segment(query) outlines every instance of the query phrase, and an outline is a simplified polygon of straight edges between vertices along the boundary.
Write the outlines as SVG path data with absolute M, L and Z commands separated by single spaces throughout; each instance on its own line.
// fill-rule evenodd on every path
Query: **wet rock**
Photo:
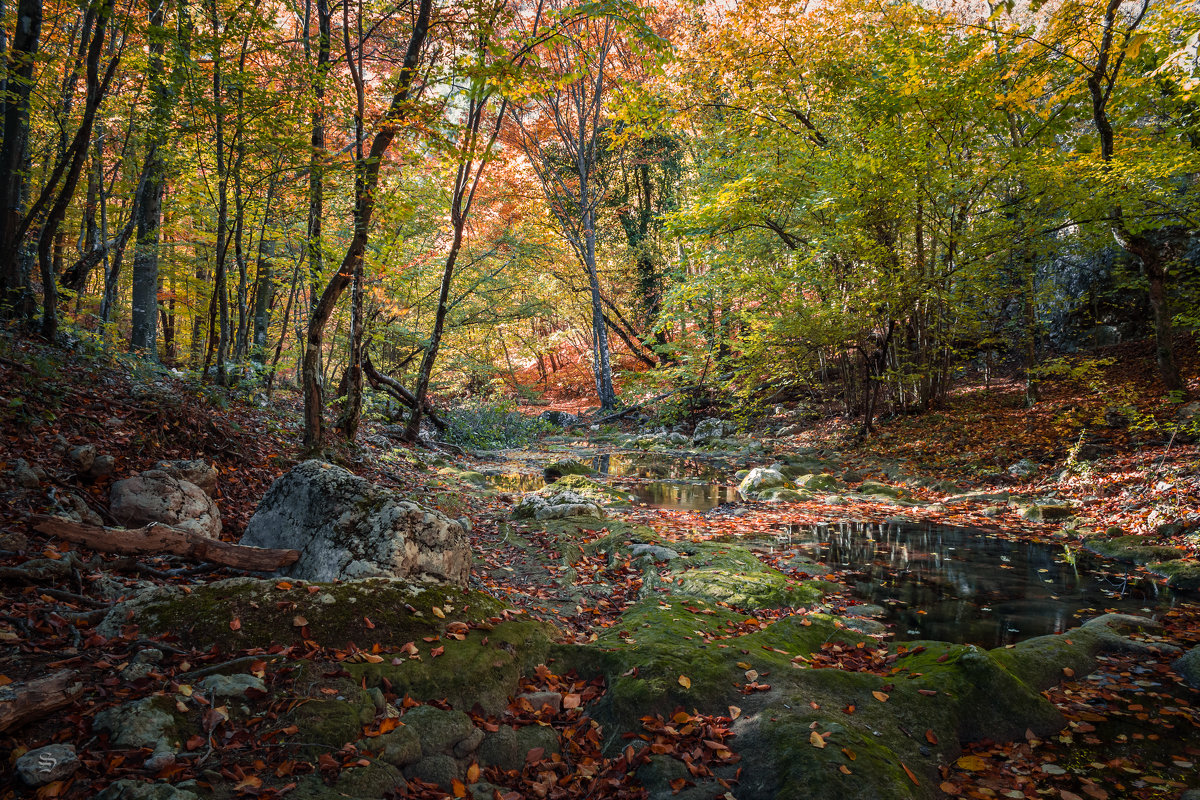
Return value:
M 887 632 L 887 626 L 877 620 L 864 618 L 852 618 L 842 620 L 845 629 L 868 635 L 879 635 Z
M 66 778 L 74 773 L 80 765 L 74 746 L 69 744 L 53 744 L 28 751 L 15 761 L 15 772 L 28 787 L 35 788 Z
M 781 487 L 774 487 L 766 490 L 759 493 L 758 499 L 766 502 L 777 503 L 787 503 L 802 502 L 813 499 L 813 495 L 793 489 Z
M 199 686 L 204 693 L 211 699 L 235 698 L 246 699 L 248 691 L 266 693 L 266 687 L 264 681 L 259 677 L 248 674 L 235 674 L 233 675 L 210 675 L 200 681 Z
M 198 486 L 210 497 L 215 496 L 218 484 L 219 474 L 216 468 L 202 459 L 174 460 L 159 461 L 152 468 L 163 471 L 177 479 L 190 482 Z
M 1185 654 L 1174 662 L 1172 666 L 1188 685 L 1196 689 L 1200 689 L 1200 645 L 1192 648 Z
M 852 606 L 846 608 L 843 612 L 846 616 L 855 617 L 883 617 L 886 613 L 885 609 L 880 606 L 872 604 L 861 604 Z
M 1152 573 L 1167 579 L 1167 584 L 1171 589 L 1186 591 L 1200 591 L 1200 562 L 1180 559 L 1167 561 L 1146 563 L 1146 568 Z
M 720 419 L 710 417 L 702 419 L 697 423 L 693 434 L 692 441 L 699 444 L 707 443 L 721 438 L 727 434 L 725 424 Z
M 121 672 L 122 678 L 130 682 L 149 675 L 156 670 L 156 666 L 163 661 L 164 655 L 162 651 L 155 648 L 148 648 L 139 650 Z
M 150 783 L 142 782 L 131 779 L 121 779 L 111 784 L 96 796 L 96 800 L 199 800 L 199 796 L 194 792 L 185 789 L 181 787 L 163 783 Z
M 738 494 L 744 499 L 758 499 L 759 495 L 765 490 L 773 488 L 795 488 L 793 484 L 779 471 L 768 468 L 759 467 L 750 470 L 748 474 L 743 478 L 738 487 Z
M 566 475 L 583 475 L 587 476 L 596 474 L 595 470 L 590 466 L 576 459 L 564 459 L 548 463 L 543 469 L 543 475 L 546 482 L 551 483 Z
M 315 581 L 327 581 L 378 576 L 429 576 L 465 586 L 471 563 L 469 540 L 461 525 L 439 512 L 425 508 L 334 465 L 310 459 L 274 481 L 247 526 L 242 545 L 301 550 L 300 560 L 279 572 L 288 576 Z
M 1086 549 L 1104 556 L 1129 563 L 1143 564 L 1176 560 L 1183 557 L 1184 553 L 1180 548 L 1150 544 L 1142 537 L 1134 535 L 1106 539 L 1097 537 L 1089 538 L 1085 543 Z
M 179 480 L 162 471 L 150 470 L 132 478 L 116 482 L 110 490 L 110 512 L 118 522 L 129 527 L 135 527 L 153 523 L 161 523 L 210 538 L 217 538 L 221 531 L 221 514 L 212 499 L 193 483 Z

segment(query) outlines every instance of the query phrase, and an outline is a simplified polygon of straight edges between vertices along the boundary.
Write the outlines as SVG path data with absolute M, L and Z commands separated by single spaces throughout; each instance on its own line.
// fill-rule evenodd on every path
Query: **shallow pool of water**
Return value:
M 883 621 L 899 640 L 926 639 L 975 644 L 990 648 L 1079 626 L 1081 620 L 1108 610 L 1145 615 L 1159 614 L 1177 601 L 1169 590 L 1147 577 L 1073 547 L 1010 540 L 981 530 L 928 525 L 838 524 L 781 529 L 777 537 L 745 541 L 786 571 L 789 559 L 805 557 L 819 562 L 850 585 L 861 600 L 884 608 Z
M 639 502 L 656 507 L 673 510 L 707 511 L 721 504 L 737 500 L 736 487 L 722 484 L 732 473 L 732 468 L 725 464 L 703 459 L 670 457 L 654 454 L 637 454 L 621 453 L 597 456 L 583 460 L 597 472 L 600 479 L 607 479 L 635 496 Z M 546 485 L 541 475 L 513 473 L 495 476 L 490 480 L 497 486 L 513 491 L 535 491 Z

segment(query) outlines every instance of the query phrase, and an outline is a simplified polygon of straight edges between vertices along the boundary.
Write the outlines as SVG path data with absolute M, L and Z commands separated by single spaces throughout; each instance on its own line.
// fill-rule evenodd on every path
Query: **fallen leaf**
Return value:
M 889 700 L 889 696 L 883 692 L 877 690 L 872 692 L 873 697 L 879 702 L 884 703 Z
M 434 605 L 431 610 L 435 617 L 445 619 L 445 614 L 442 609 Z
M 739 718 L 743 710 L 739 707 L 731 705 L 729 707 L 729 711 L 731 720 L 735 720 Z
M 901 765 L 909 779 L 910 779 L 915 786 L 921 786 L 917 778 L 910 768 L 901 761 Z
M 451 780 L 452 795 L 456 798 L 465 798 L 469 795 L 465 784 L 460 779 L 455 778 Z
M 237 631 L 241 629 L 242 625 L 240 618 L 236 617 L 229 622 L 229 628 L 233 631 Z
M 292 623 L 294 627 L 303 627 L 309 624 L 307 620 L 304 616 L 300 615 L 296 615 L 293 619 Z
M 684 675 L 680 675 L 678 678 L 678 683 L 686 689 L 690 689 L 692 684 L 690 678 Z
M 965 755 L 958 758 L 955 763 L 960 769 L 975 772 L 987 769 L 987 764 L 985 760 L 978 756 L 974 755 Z
M 938 738 L 935 733 L 931 729 L 927 729 L 925 733 L 925 737 L 928 742 L 933 745 L 938 745 Z
M 824 738 L 816 731 L 812 731 L 810 734 L 810 742 L 813 747 L 820 748 L 824 748 L 826 745 Z

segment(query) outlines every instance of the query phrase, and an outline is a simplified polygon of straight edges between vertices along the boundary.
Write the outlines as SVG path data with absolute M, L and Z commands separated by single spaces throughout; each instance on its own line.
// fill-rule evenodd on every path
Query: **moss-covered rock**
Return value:
M 738 494 L 744 499 L 752 500 L 760 498 L 763 492 L 772 489 L 778 488 L 795 489 L 795 485 L 780 472 L 774 469 L 760 467 L 751 469 L 738 485 Z
M 374 704 L 365 691 L 343 700 L 333 699 L 311 699 L 298 704 L 286 718 L 300 729 L 293 739 L 303 744 L 306 752 L 317 752 L 336 751 L 346 744 L 358 740 L 364 726 L 370 724 L 375 715 Z
M 1141 537 L 1133 535 L 1105 539 L 1093 537 L 1084 542 L 1086 548 L 1098 554 L 1128 563 L 1143 564 L 1172 561 L 1182 558 L 1185 553 L 1179 548 L 1149 544 Z
M 1200 591 L 1200 562 L 1192 560 L 1172 560 L 1168 561 L 1148 563 L 1145 567 L 1151 572 L 1167 579 L 1167 585 L 1173 589 L 1185 591 Z
M 589 465 L 575 459 L 562 459 L 547 464 L 543 469 L 544 478 L 549 483 L 555 482 L 567 475 L 579 475 L 586 476 L 595 475 L 596 471 Z
M 421 700 L 446 698 L 455 708 L 470 709 L 477 703 L 488 713 L 501 713 L 507 705 L 509 697 L 516 693 L 519 678 L 544 660 L 555 632 L 550 625 L 538 621 L 514 619 L 481 629 L 470 630 L 463 641 L 448 639 L 429 644 L 416 640 L 421 658 L 402 658 L 396 664 L 390 658 L 378 663 L 363 662 L 343 665 L 355 685 L 382 686 L 386 680 L 394 692 Z M 434 659 L 429 652 L 436 647 L 444 648 L 443 653 Z
M 855 490 L 860 494 L 884 497 L 894 500 L 912 500 L 912 493 L 905 488 L 882 483 L 875 481 L 865 481 Z
M 808 474 L 797 477 L 795 480 L 796 485 L 809 491 L 822 492 L 838 491 L 845 488 L 841 481 L 833 475 L 825 473 L 820 473 L 816 474 Z
M 353 765 L 342 770 L 339 774 L 334 787 L 336 791 L 350 797 L 361 798 L 382 798 L 390 792 L 407 785 L 400 770 L 390 764 L 377 761 L 370 761 L 365 765 Z
M 1035 504 L 1022 509 L 1021 515 L 1024 519 L 1043 522 L 1062 521 L 1073 518 L 1077 511 L 1072 505 L 1046 503 L 1048 504 Z
M 508 606 L 486 594 L 439 583 L 422 583 L 400 579 L 376 578 L 328 584 L 235 578 L 192 588 L 191 594 L 171 587 L 152 590 L 113 608 L 99 629 L 107 635 L 118 635 L 132 611 L 134 621 L 146 634 L 176 634 L 194 647 L 232 650 L 298 642 L 303 637 L 325 646 L 344 647 L 350 641 L 363 648 L 375 643 L 390 645 L 440 633 L 452 621 L 478 622 L 499 614 Z M 431 611 L 435 605 L 444 616 L 438 617 Z M 237 619 L 236 631 L 229 625 Z
M 767 502 L 778 503 L 785 503 L 802 502 L 810 500 L 814 497 L 811 494 L 793 489 L 780 487 L 775 487 L 763 491 L 758 495 L 757 499 Z

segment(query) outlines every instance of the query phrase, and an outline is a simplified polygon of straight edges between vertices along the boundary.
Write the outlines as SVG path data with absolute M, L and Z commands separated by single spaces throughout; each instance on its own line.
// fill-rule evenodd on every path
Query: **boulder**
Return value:
M 198 796 L 195 792 L 189 791 L 167 783 L 151 783 L 143 782 L 132 779 L 121 779 L 111 784 L 103 791 L 96 796 L 96 800 L 198 800 Z
M 889 498 L 895 500 L 906 500 L 911 499 L 912 494 L 906 489 L 874 481 L 865 481 L 857 489 L 858 493 L 863 494 Z
M 155 464 L 153 469 L 163 471 L 175 478 L 193 483 L 198 486 L 211 497 L 215 495 L 218 482 L 218 472 L 215 467 L 200 458 L 192 460 L 180 460 L 160 461 Z
M 722 421 L 716 418 L 704 418 L 698 422 L 694 430 L 692 441 L 698 443 L 703 443 L 722 438 L 726 433 L 725 425 Z
M 828 474 L 808 474 L 796 478 L 795 482 L 798 487 L 802 487 L 810 491 L 835 491 L 844 488 L 843 484 L 835 476 Z
M 1192 648 L 1181 657 L 1174 662 L 1172 666 L 1188 685 L 1196 689 L 1200 689 L 1200 645 Z
M 546 465 L 543 470 L 544 478 L 549 484 L 566 475 L 593 475 L 597 472 L 590 466 L 576 459 L 562 459 Z
M 217 538 L 221 531 L 221 515 L 213 500 L 198 486 L 188 481 L 178 479 L 161 470 L 150 470 L 133 477 L 114 483 L 110 491 L 110 513 L 118 522 L 129 527 L 136 527 L 152 523 L 160 523 L 211 538 Z
M 541 413 L 539 419 L 557 427 L 564 428 L 569 428 L 579 424 L 580 419 L 577 415 L 562 411 L 552 410 Z
M 546 520 L 583 516 L 603 518 L 607 515 L 599 503 L 570 489 L 562 489 L 556 492 L 541 491 L 525 494 L 514 506 L 510 516 L 515 519 L 527 519 Z
M 759 467 L 750 470 L 740 483 L 737 490 L 739 495 L 744 499 L 757 499 L 765 490 L 775 488 L 794 488 L 794 486 L 780 471 L 768 468 Z
M 1007 467 L 1008 474 L 1015 478 L 1022 479 L 1030 478 L 1038 473 L 1040 469 L 1039 465 L 1029 459 L 1023 459 Z
M 156 754 L 175 754 L 181 746 L 177 720 L 173 712 L 173 702 L 166 696 L 151 696 L 102 711 L 94 717 L 93 730 L 108 732 L 111 746 L 119 748 L 149 748 Z
M 381 576 L 386 577 L 427 576 L 465 585 L 470 573 L 471 559 L 469 539 L 461 524 L 337 466 L 309 459 L 274 481 L 248 524 L 240 543 L 250 546 L 300 550 L 300 560 L 280 571 L 287 576 L 319 582 Z

